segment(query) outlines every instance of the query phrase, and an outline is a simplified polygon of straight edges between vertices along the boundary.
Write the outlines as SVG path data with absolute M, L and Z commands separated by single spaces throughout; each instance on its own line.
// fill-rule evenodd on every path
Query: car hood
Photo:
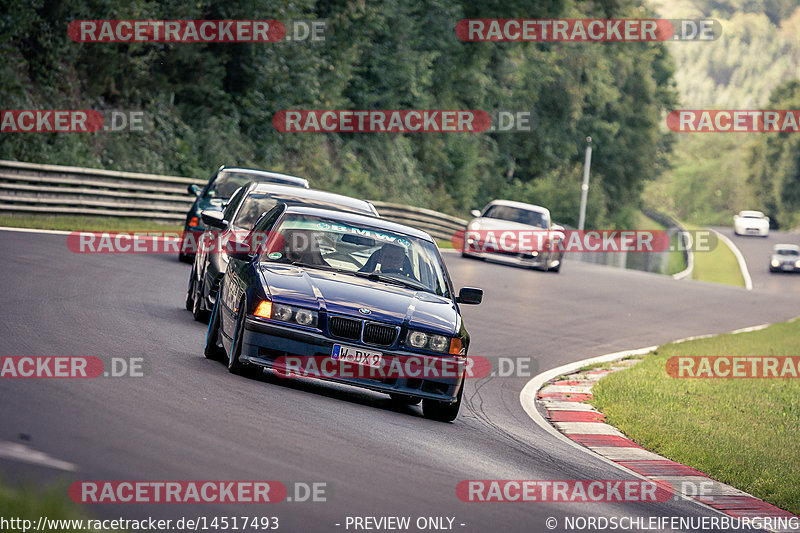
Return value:
M 453 335 L 460 329 L 460 317 L 452 300 L 429 293 L 346 274 L 293 266 L 261 263 L 260 273 L 266 289 L 275 302 L 321 309 L 333 314 L 348 315 L 370 320 Z M 370 310 L 368 315 L 361 313 L 360 309 Z

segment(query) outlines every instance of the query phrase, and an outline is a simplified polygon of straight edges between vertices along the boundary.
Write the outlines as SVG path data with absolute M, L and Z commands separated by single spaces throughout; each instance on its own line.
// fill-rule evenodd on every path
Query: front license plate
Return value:
M 370 351 L 355 347 L 334 344 L 331 356 L 332 359 L 349 362 L 364 366 L 375 368 L 380 368 L 382 361 L 382 352 Z

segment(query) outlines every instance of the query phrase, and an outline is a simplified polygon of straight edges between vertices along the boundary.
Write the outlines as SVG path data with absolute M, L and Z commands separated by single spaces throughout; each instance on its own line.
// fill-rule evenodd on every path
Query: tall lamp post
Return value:
M 586 136 L 586 140 L 587 144 L 585 153 L 585 157 L 583 177 L 583 181 L 581 187 L 581 195 L 578 230 L 584 230 L 586 209 L 589 185 L 589 180 L 591 160 L 592 148 L 591 144 L 592 140 L 590 136 Z

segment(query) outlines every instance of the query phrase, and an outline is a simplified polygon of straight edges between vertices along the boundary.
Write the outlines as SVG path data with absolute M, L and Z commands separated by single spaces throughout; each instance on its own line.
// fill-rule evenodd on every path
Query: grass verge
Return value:
M 26 484 L 16 487 L 12 487 L 6 482 L 0 481 L 0 516 L 7 520 L 16 519 L 29 521 L 28 530 L 35 529 L 40 518 L 46 518 L 50 520 L 85 520 L 89 518 L 67 496 L 67 486 L 59 484 L 43 489 L 33 485 Z M 81 527 L 74 523 L 60 523 L 57 531 L 65 533 L 77 533 L 86 531 L 86 527 Z M 23 531 L 22 524 L 17 520 L 16 524 L 20 527 L 13 527 L 7 531 Z
M 183 230 L 183 224 L 168 224 L 134 218 L 120 217 L 105 217 L 56 215 L 32 215 L 0 214 L 0 226 L 9 227 L 72 231 L 125 231 L 129 232 L 140 231 L 166 231 L 171 232 Z
M 708 251 L 694 252 L 694 262 L 693 279 L 742 287 L 745 286 L 741 271 L 735 256 L 728 246 L 720 240 L 715 249 Z M 697 226 L 687 224 L 683 226 L 688 230 L 704 230 L 704 228 Z
M 797 355 L 800 351 L 800 319 L 755 332 L 723 335 L 660 347 L 635 367 L 606 376 L 593 389 L 592 404 L 606 415 L 608 421 L 646 449 L 697 469 L 718 480 L 736 487 L 795 514 L 800 513 L 800 379 L 679 379 L 668 377 L 664 365 L 671 356 L 766 355 Z

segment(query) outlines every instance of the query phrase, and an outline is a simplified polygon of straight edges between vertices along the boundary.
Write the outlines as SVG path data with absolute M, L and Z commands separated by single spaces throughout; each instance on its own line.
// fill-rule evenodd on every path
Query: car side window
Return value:
M 283 211 L 283 207 L 280 203 L 271 209 L 267 212 L 263 214 L 259 220 L 255 223 L 253 227 L 253 231 L 262 231 L 272 226 Z
M 226 206 L 224 210 L 223 215 L 224 220 L 232 221 L 232 218 L 235 214 L 241 201 L 244 196 L 245 192 L 245 187 L 240 187 L 234 194 L 229 201 Z

